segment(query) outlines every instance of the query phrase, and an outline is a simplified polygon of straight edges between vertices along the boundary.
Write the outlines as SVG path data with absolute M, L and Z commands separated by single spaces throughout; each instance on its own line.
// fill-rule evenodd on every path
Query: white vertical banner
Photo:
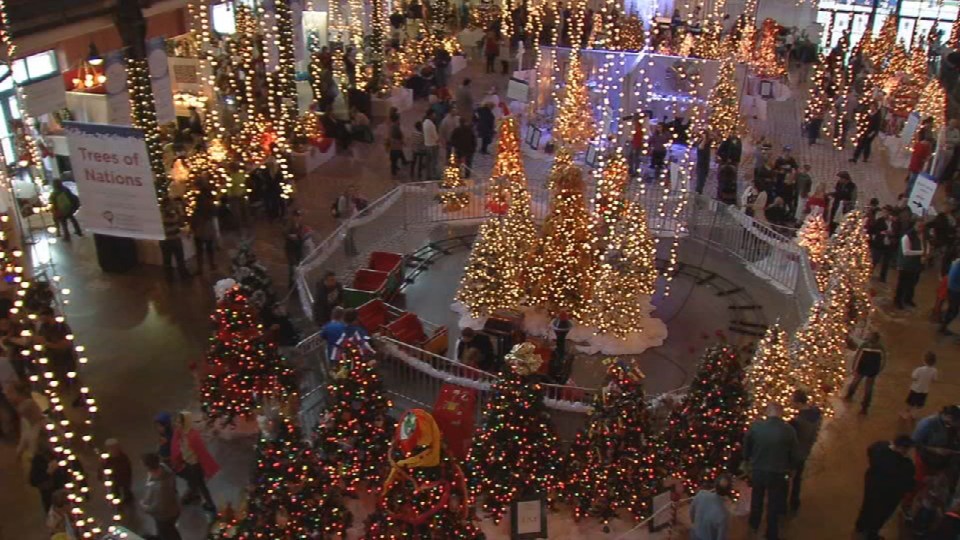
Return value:
M 165 237 L 143 132 L 135 127 L 66 122 L 65 127 L 73 172 L 81 205 L 78 215 L 85 229 L 92 232 L 114 236 L 159 240 Z
M 117 125 L 132 125 L 130 102 L 127 87 L 126 61 L 122 51 L 118 50 L 109 53 L 105 56 L 104 71 L 107 78 L 104 86 L 107 98 L 107 123 Z
M 155 104 L 158 125 L 167 124 L 176 120 L 171 80 L 165 38 L 161 37 L 156 37 L 148 40 L 146 44 L 146 51 L 152 90 Z

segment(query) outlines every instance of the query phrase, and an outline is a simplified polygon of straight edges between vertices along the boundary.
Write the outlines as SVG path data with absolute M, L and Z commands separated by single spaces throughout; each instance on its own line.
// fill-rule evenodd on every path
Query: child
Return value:
M 917 368 L 912 372 L 912 382 L 909 393 L 906 400 L 908 407 L 901 415 L 902 418 L 913 420 L 915 418 L 913 413 L 918 411 L 924 407 L 931 384 L 938 379 L 938 370 L 934 367 L 936 363 L 936 355 L 932 352 L 928 351 L 924 357 L 924 365 Z

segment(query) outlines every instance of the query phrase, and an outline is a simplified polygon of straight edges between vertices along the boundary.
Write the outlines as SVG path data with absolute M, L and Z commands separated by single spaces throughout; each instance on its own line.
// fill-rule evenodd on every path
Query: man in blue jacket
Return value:
M 948 335 L 952 333 L 948 328 L 949 324 L 955 319 L 960 311 L 960 255 L 952 262 L 947 275 L 947 283 L 948 307 L 940 326 L 939 332 Z

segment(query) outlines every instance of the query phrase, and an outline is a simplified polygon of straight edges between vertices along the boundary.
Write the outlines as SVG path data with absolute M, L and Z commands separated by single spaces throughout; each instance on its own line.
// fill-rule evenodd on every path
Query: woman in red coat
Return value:
M 188 482 L 188 492 L 183 498 L 183 504 L 189 504 L 195 502 L 202 496 L 204 501 L 203 507 L 206 511 L 216 513 L 216 506 L 205 481 L 214 476 L 219 470 L 219 466 L 208 451 L 199 431 L 194 428 L 191 413 L 187 411 L 182 411 L 174 418 L 174 429 L 171 444 L 171 465 L 174 471 Z

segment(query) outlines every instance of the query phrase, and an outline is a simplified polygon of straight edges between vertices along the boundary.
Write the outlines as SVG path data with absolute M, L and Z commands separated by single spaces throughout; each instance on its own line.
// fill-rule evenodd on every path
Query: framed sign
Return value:
M 760 80 L 759 91 L 760 96 L 764 99 L 774 99 L 774 86 L 772 81 L 766 80 Z
M 510 523 L 511 535 L 511 540 L 523 540 L 544 539 L 548 537 L 546 499 L 542 493 L 531 498 L 527 498 L 511 503 L 511 519 Z
M 673 490 L 663 492 L 653 497 L 652 505 L 653 517 L 649 523 L 649 529 L 654 532 L 673 524 L 673 512 L 666 509 L 672 504 Z
M 933 177 L 925 173 L 920 173 L 916 179 L 909 194 L 908 205 L 913 214 L 920 216 L 924 216 L 930 208 L 932 202 L 937 188 L 937 184 Z
M 537 127 L 532 125 L 528 125 L 528 129 L 526 142 L 531 149 L 536 150 L 538 149 L 542 136 L 542 130 Z

